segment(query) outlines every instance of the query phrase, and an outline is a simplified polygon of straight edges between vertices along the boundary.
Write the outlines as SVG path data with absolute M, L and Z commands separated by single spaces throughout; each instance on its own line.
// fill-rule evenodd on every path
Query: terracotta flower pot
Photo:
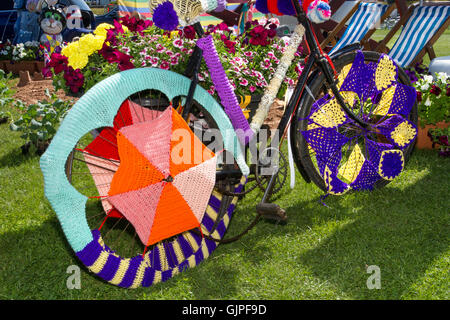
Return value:
M 0 62 L 0 69 L 5 70 L 3 71 L 7 72 L 7 68 L 6 66 L 8 62 L 9 64 L 9 60 L 3 60 L 1 61 Z
M 416 141 L 416 147 L 419 149 L 433 149 L 432 142 L 429 136 L 428 135 L 428 130 L 430 129 L 439 128 L 441 129 L 446 128 L 450 126 L 450 123 L 442 121 L 443 122 L 439 122 L 435 125 L 426 125 L 423 129 L 419 124 L 418 129 L 418 135 Z
M 34 74 L 35 71 L 38 71 L 37 68 L 35 61 L 20 61 L 16 62 L 12 62 L 6 63 L 6 66 L 7 72 L 11 72 L 14 74 L 19 74 L 21 70 L 22 71 L 29 71 L 30 74 Z
M 42 73 L 42 69 L 46 66 L 45 65 L 44 61 L 35 61 L 36 68 L 37 72 Z

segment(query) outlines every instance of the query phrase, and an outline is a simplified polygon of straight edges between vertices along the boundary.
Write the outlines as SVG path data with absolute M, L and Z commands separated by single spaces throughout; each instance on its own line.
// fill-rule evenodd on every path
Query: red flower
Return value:
M 184 37 L 185 37 L 192 40 L 193 39 L 195 38 L 196 34 L 194 27 L 190 26 L 185 26 L 183 30 Z
M 263 26 L 259 25 L 250 31 L 250 44 L 255 45 L 267 46 L 269 43 L 267 39 L 268 37 L 268 30 L 266 30 Z
M 60 73 L 66 69 L 68 64 L 68 58 L 60 54 L 56 53 L 52 53 L 51 58 L 50 56 L 50 61 L 47 66 L 49 68 L 53 68 L 55 75 L 59 74 Z
M 431 93 L 437 96 L 441 93 L 442 90 L 437 86 L 436 85 L 432 85 L 432 89 L 431 87 L 430 92 Z
M 145 19 L 138 19 L 135 17 L 123 16 L 125 17 L 120 18 L 120 22 L 127 27 L 130 31 L 135 32 L 139 32 L 142 36 L 144 30 L 153 25 L 153 21 Z
M 105 44 L 104 43 L 102 48 L 99 52 L 105 60 L 106 60 L 110 63 L 118 63 L 118 68 L 121 72 L 122 71 L 134 68 L 134 64 L 130 61 L 132 57 L 131 56 L 121 52 Z
M 420 102 L 422 101 L 422 92 L 418 91 L 416 91 L 417 97 L 417 101 Z
M 66 85 L 70 87 L 71 91 L 75 93 L 78 93 L 81 87 L 83 86 L 84 82 L 84 77 L 82 73 L 79 69 L 75 70 L 71 67 L 69 66 L 65 71 L 64 76 L 65 81 L 66 79 Z
M 450 96 L 450 86 L 447 86 L 446 93 L 447 96 Z
M 228 26 L 225 22 L 221 22 L 218 26 L 218 29 L 222 31 L 228 31 L 229 27 Z
M 117 61 L 117 57 L 116 52 L 118 52 L 118 50 L 113 48 L 109 46 L 104 43 L 102 49 L 98 51 L 102 56 L 102 57 L 110 63 L 116 62 Z
M 227 51 L 234 54 L 236 52 L 235 48 L 236 42 L 231 41 L 227 39 L 226 40 L 225 38 L 224 43 L 227 48 Z
M 133 63 L 130 60 L 132 57 L 128 55 L 121 52 L 118 52 L 116 53 L 117 57 L 117 61 L 114 61 L 118 63 L 118 68 L 120 71 L 124 71 L 129 69 L 133 69 L 134 67 Z

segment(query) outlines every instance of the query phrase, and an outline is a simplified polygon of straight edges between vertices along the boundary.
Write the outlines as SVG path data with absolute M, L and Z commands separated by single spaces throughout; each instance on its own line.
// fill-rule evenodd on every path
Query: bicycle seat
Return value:
M 200 15 L 207 12 L 217 11 L 219 12 L 224 10 L 226 6 L 226 0 L 150 0 L 149 5 L 150 9 L 153 14 L 153 20 L 156 26 L 162 29 L 172 31 L 179 25 L 184 26 L 193 24 L 199 21 Z
M 302 1 L 298 0 L 301 5 L 306 13 L 308 18 L 315 23 L 322 23 L 328 20 L 331 16 L 331 10 L 327 0 L 304 0 Z M 269 13 L 281 16 L 282 15 L 295 15 L 295 9 L 292 0 L 256 0 L 255 6 L 257 10 L 265 14 L 269 14 Z

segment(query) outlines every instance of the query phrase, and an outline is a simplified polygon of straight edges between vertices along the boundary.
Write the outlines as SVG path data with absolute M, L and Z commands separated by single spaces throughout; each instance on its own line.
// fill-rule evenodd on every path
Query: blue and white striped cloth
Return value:
M 420 6 L 416 7 L 408 20 L 401 33 L 391 50 L 389 54 L 398 65 L 405 67 L 409 65 L 442 25 L 450 16 L 450 6 L 443 5 L 437 6 Z
M 343 35 L 338 42 L 332 49 L 329 54 L 333 54 L 340 49 L 348 45 L 355 43 L 360 42 L 369 30 L 376 27 L 376 23 L 379 23 L 381 17 L 386 11 L 389 6 L 384 4 L 376 3 L 369 3 L 361 2 L 350 20 L 347 28 Z

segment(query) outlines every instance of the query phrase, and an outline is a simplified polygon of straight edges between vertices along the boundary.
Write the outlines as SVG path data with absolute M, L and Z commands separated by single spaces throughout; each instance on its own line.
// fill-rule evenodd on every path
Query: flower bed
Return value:
M 58 53 L 53 53 L 50 62 L 44 72 L 48 75 L 53 75 L 55 89 L 63 88 L 67 93 L 81 94 L 103 79 L 117 72 L 138 67 L 153 67 L 169 70 L 183 74 L 186 68 L 195 46 L 195 30 L 190 26 L 171 32 L 166 32 L 154 26 L 151 21 L 126 17 L 113 25 L 103 24 L 99 25 L 93 34 L 83 36 L 78 40 L 67 45 Z M 212 35 L 224 68 L 237 95 L 261 95 L 270 80 L 280 59 L 288 44 L 288 38 L 276 38 L 276 30 L 279 23 L 277 19 L 247 22 L 244 34 L 238 35 L 223 22 L 217 26 L 208 26 L 204 32 Z M 287 74 L 285 81 L 279 93 L 279 97 L 283 96 L 287 86 L 292 86 L 302 70 L 300 63 L 301 48 L 298 49 L 295 60 Z M 215 96 L 216 92 L 205 64 L 203 61 L 199 73 L 199 84 Z

